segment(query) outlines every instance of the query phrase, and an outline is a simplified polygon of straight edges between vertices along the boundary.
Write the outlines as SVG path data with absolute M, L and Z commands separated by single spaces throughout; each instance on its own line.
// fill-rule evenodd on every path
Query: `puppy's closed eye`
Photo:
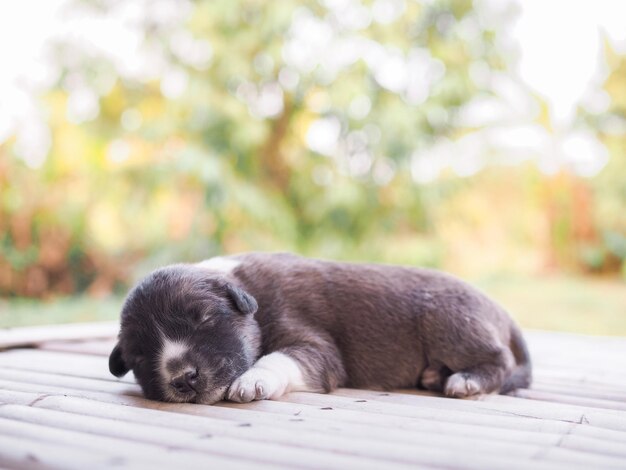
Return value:
M 198 311 L 192 311 L 188 313 L 188 316 L 192 321 L 195 325 L 199 326 L 205 324 L 210 321 L 213 316 L 211 312 L 206 310 L 202 310 Z
M 193 318 L 195 323 L 208 326 L 212 326 L 220 317 L 229 314 L 228 310 L 224 308 L 214 309 L 197 311 L 191 312 L 189 315 Z

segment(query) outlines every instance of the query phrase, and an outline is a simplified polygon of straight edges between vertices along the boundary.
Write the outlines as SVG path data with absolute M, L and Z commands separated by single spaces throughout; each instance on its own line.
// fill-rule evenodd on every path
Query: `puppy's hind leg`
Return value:
M 457 398 L 463 398 L 479 394 L 488 393 L 499 391 L 510 371 L 506 358 L 506 354 L 504 351 L 497 360 L 493 362 L 481 364 L 460 370 L 449 376 L 444 387 L 444 392 L 446 396 Z

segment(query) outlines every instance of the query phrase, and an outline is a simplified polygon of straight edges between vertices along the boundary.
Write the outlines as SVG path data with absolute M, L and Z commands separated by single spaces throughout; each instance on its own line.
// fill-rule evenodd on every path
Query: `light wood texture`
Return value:
M 17 347 L 22 347 L 35 346 L 48 341 L 83 341 L 93 339 L 109 339 L 115 337 L 119 329 L 119 325 L 114 322 L 101 322 L 99 323 L 92 323 L 59 325 L 16 328 L 0 328 L 0 350 Z
M 244 405 L 223 402 L 215 406 L 160 403 L 144 399 L 131 374 L 120 381 L 108 373 L 107 356 L 114 343 L 116 324 L 73 327 L 17 331 L 14 340 L 6 329 L 0 336 L 0 344 L 13 348 L 0 353 L 0 468 L 80 468 L 103 467 L 139 468 L 206 468 L 401 469 L 405 468 L 526 469 L 626 468 L 626 339 L 590 337 L 539 332 L 527 333 L 535 365 L 535 381 L 532 389 L 516 391 L 515 396 L 489 395 L 467 400 L 455 400 L 416 390 L 384 391 L 340 389 L 330 394 L 291 393 L 277 401 L 262 401 Z M 14 348 L 22 344 L 37 345 L 36 349 Z

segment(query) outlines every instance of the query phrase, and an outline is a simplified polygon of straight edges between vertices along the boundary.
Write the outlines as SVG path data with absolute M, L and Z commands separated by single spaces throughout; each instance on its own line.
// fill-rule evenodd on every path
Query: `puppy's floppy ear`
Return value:
M 130 370 L 124 361 L 121 354 L 121 349 L 118 342 L 113 349 L 109 357 L 109 369 L 112 374 L 118 378 L 123 376 Z
M 226 287 L 227 293 L 234 302 L 240 312 L 244 314 L 253 314 L 257 311 L 258 305 L 254 297 L 253 297 L 242 289 L 227 282 Z

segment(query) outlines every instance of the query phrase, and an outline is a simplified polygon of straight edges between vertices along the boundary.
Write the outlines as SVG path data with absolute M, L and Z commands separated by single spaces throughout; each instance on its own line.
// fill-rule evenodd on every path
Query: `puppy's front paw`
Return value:
M 228 392 L 227 397 L 229 400 L 241 403 L 246 403 L 255 400 L 259 400 L 271 398 L 277 398 L 283 394 L 285 387 L 281 385 L 279 378 L 275 373 L 267 369 L 258 368 L 252 367 L 233 382 Z
M 450 397 L 463 398 L 481 393 L 481 388 L 479 382 L 469 374 L 458 372 L 450 376 L 447 381 L 444 390 L 445 394 Z

